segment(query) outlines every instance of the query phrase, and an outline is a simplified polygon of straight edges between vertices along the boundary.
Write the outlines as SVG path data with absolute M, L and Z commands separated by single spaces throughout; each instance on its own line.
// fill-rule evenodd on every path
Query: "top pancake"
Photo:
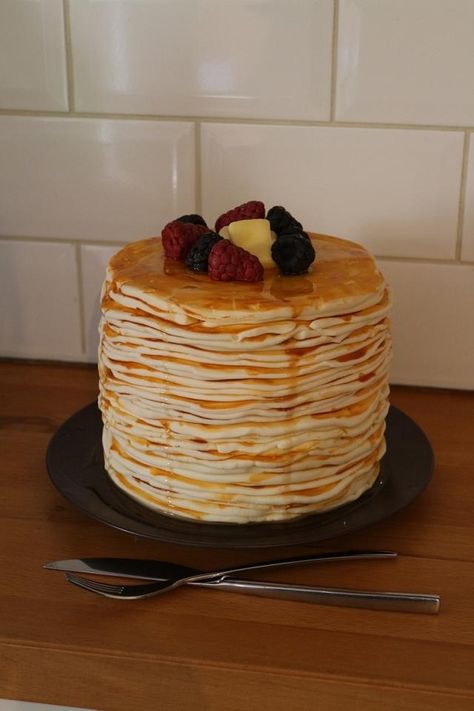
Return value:
M 129 243 L 110 260 L 107 276 L 112 292 L 119 291 L 125 296 L 142 300 L 161 311 L 164 306 L 173 321 L 186 323 L 186 318 L 222 322 L 234 321 L 252 323 L 269 319 L 313 318 L 350 313 L 379 303 L 385 288 L 385 282 L 369 252 L 357 243 L 330 236 L 309 233 L 316 251 L 316 259 L 308 272 L 300 276 L 284 276 L 276 269 L 265 269 L 264 281 L 256 283 L 220 282 L 211 280 L 207 274 L 193 272 L 182 263 L 165 259 L 160 237 Z

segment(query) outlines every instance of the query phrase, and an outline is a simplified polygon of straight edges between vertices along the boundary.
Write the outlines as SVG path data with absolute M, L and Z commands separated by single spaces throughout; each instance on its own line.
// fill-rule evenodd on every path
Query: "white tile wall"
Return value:
M 463 136 L 454 132 L 352 128 L 270 126 L 214 123 L 202 126 L 202 155 L 203 210 L 206 216 L 217 216 L 230 205 L 250 199 L 263 199 L 269 206 L 282 203 L 298 215 L 308 229 L 354 239 L 363 243 L 380 255 L 438 258 L 454 258 L 456 242 Z
M 462 246 L 462 259 L 474 262 L 474 134 L 470 135 L 470 147 L 467 174 L 466 192 L 465 201 L 465 215 Z
M 71 0 L 72 33 L 77 107 L 82 110 L 167 115 L 188 115 L 309 119 L 329 119 L 331 48 L 333 12 L 331 0 L 298 0 L 297 12 L 293 0 L 172 0 Z
M 0 108 L 15 109 L 68 111 L 67 95 L 63 6 L 63 0 L 0 0 Z
M 423 264 L 380 260 L 380 267 L 394 291 L 394 305 L 392 317 L 394 345 L 394 359 L 391 374 L 392 382 L 419 385 L 437 385 L 442 387 L 474 389 L 474 265 Z
M 395 341 L 394 382 L 473 388 L 474 138 L 468 139 L 474 127 L 474 2 L 465 0 L 243 0 L 0 0 L 0 307 L 1 311 L 0 355 L 94 361 L 97 346 L 98 296 L 107 260 L 120 243 L 158 233 L 164 223 L 181 212 L 204 211 L 208 219 L 246 199 L 264 199 L 268 205 L 282 203 L 295 212 L 310 228 L 362 241 L 378 255 L 395 289 Z
M 91 362 L 96 361 L 99 341 L 98 330 L 100 315 L 100 293 L 102 284 L 104 280 L 106 267 L 109 260 L 121 247 L 117 245 L 113 246 L 83 245 L 81 249 L 81 267 L 84 299 L 84 322 L 86 353 L 86 359 Z
M 39 243 L 18 241 L 0 241 L 0 352 L 6 356 L 42 358 L 65 360 L 81 359 L 82 355 L 79 314 L 79 297 L 75 255 L 75 248 L 68 244 Z
M 474 98 L 473 75 L 474 49 L 474 3 L 470 0 L 340 0 L 336 119 L 346 120 L 425 124 L 470 125 L 474 123 Z
M 0 163 L 9 168 L 0 172 L 0 234 L 15 236 L 107 240 L 128 240 L 158 233 L 163 222 L 194 207 L 194 132 L 191 123 L 125 121 L 101 119 L 41 118 L 2 116 L 0 120 Z

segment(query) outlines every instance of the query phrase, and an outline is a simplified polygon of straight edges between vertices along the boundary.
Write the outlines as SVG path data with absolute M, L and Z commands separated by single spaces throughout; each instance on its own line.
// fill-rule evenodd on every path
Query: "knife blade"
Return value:
M 49 561 L 43 564 L 43 568 L 53 570 L 110 576 L 118 576 L 126 578 L 136 578 L 153 581 L 159 581 L 167 579 L 176 575 L 178 566 L 161 561 L 146 559 L 103 557 L 89 557 L 89 558 Z M 200 571 L 182 566 L 178 569 L 191 573 L 199 573 Z

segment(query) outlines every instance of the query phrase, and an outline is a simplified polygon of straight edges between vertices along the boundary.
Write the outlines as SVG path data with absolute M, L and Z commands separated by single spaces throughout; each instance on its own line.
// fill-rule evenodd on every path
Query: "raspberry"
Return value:
M 272 245 L 271 251 L 272 257 L 284 275 L 297 275 L 306 272 L 315 258 L 315 251 L 310 239 L 305 232 L 295 232 L 279 235 Z
M 215 244 L 223 238 L 213 232 L 207 232 L 199 237 L 189 252 L 185 261 L 187 266 L 193 270 L 199 272 L 208 272 L 208 262 L 210 251 Z
M 274 206 L 268 210 L 266 219 L 270 220 L 270 228 L 278 235 L 288 233 L 300 232 L 302 229 L 302 224 L 297 220 L 282 206 Z
M 201 234 L 208 232 L 208 228 L 202 225 L 198 225 L 191 223 L 186 223 L 178 221 L 174 221 L 167 224 L 162 232 L 162 243 L 166 257 L 175 260 L 184 260 L 193 245 Z
M 249 201 L 230 210 L 219 217 L 215 224 L 215 231 L 219 232 L 222 227 L 226 226 L 232 222 L 248 219 L 265 218 L 265 208 L 263 202 L 257 201 Z
M 214 280 L 223 281 L 234 281 L 255 282 L 263 279 L 263 267 L 258 258 L 247 251 L 235 245 L 227 239 L 222 239 L 213 246 L 209 256 L 208 267 L 209 276 Z
M 176 219 L 175 221 L 177 221 L 185 223 L 198 224 L 207 227 L 206 223 L 202 216 L 201 216 L 197 214 L 187 214 L 189 215 L 184 215 Z

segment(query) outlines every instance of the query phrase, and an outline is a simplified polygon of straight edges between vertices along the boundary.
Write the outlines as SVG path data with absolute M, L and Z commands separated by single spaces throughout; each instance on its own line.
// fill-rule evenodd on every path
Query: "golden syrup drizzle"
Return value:
M 147 505 L 164 509 L 169 515 L 180 515 L 186 518 L 200 519 L 204 518 L 199 512 L 193 509 L 189 509 L 173 504 L 169 508 L 169 501 L 159 497 L 160 490 L 157 488 L 157 496 L 153 495 L 128 481 L 122 474 L 116 473 L 116 477 L 120 482 L 121 486 L 141 501 Z M 134 477 L 135 481 L 140 483 L 143 481 L 138 477 Z
M 285 351 L 288 359 L 288 373 L 293 374 L 288 377 L 286 382 L 288 389 L 289 402 L 293 402 L 298 393 L 298 383 L 300 371 L 298 367 L 299 359 L 299 354 L 298 350 L 288 346 L 288 344 L 284 344 Z M 287 421 L 287 435 L 290 440 L 289 450 L 293 452 L 294 446 L 291 438 L 297 433 L 298 427 L 298 420 L 290 417 Z M 290 484 L 291 486 L 291 474 L 294 469 L 294 463 L 287 463 L 287 478 L 285 490 L 285 497 L 291 497 Z M 290 502 L 287 506 L 292 506 Z
M 174 509 L 174 503 L 172 498 L 170 481 L 170 477 L 175 476 L 175 473 L 172 459 L 168 454 L 166 457 L 166 470 L 161 470 L 160 474 L 164 474 L 166 486 L 164 493 L 166 497 L 168 510 L 171 511 Z M 162 447 L 166 450 L 170 449 L 172 435 L 169 420 L 163 419 L 160 422 L 164 436 L 165 443 Z
M 310 233 L 316 252 L 316 259 L 307 274 L 299 276 L 283 276 L 275 269 L 265 269 L 264 281 L 256 283 L 215 282 L 206 274 L 193 272 L 180 262 L 165 259 L 160 237 L 130 243 L 111 259 L 110 266 L 114 282 L 121 286 L 125 284 L 155 295 L 185 310 L 198 311 L 202 309 L 216 314 L 241 310 L 248 312 L 250 320 L 252 313 L 271 310 L 278 306 L 288 307 L 292 318 L 297 318 L 304 308 L 309 305 L 327 304 L 335 300 L 367 296 L 379 290 L 384 282 L 371 255 L 361 245 L 334 237 Z M 104 307 L 114 307 L 105 294 L 103 302 Z M 190 330 L 199 329 L 199 324 L 190 324 Z

